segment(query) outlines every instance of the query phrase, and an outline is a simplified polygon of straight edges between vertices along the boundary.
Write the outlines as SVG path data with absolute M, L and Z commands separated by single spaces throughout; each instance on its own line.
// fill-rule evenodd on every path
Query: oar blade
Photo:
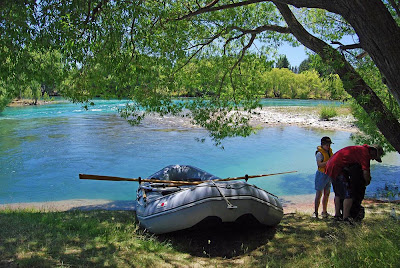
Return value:
M 196 185 L 200 183 L 202 183 L 197 181 L 193 182 L 187 181 L 173 181 L 154 179 L 143 179 L 139 180 L 138 178 L 128 178 L 109 176 L 99 175 L 83 174 L 79 174 L 79 178 L 81 179 L 96 180 L 119 181 L 135 181 L 139 182 L 139 181 L 143 182 L 158 183 L 176 184 L 185 185 Z
M 132 178 L 126 178 L 110 176 L 99 175 L 83 174 L 79 174 L 79 178 L 81 179 L 96 180 L 100 180 L 117 181 L 138 181 L 138 179 Z

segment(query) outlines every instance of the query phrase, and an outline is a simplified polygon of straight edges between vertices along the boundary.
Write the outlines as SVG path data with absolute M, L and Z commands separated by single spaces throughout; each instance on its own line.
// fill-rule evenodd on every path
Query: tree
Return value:
M 204 95 L 188 107 L 193 113 L 194 122 L 206 127 L 219 138 L 231 135 L 247 135 L 251 132 L 246 120 L 231 111 L 238 108 L 250 109 L 256 106 L 257 97 L 246 92 L 248 88 L 242 83 L 242 71 L 240 63 L 248 53 L 257 56 L 266 55 L 282 42 L 289 42 L 295 45 L 301 43 L 319 56 L 323 64 L 330 66 L 343 82 L 343 87 L 372 118 L 380 131 L 394 149 L 400 152 L 400 125 L 397 114 L 393 113 L 379 93 L 374 91 L 359 69 L 364 66 L 364 58 L 358 55 L 368 55 L 388 85 L 382 89 L 392 96 L 398 106 L 400 106 L 400 30 L 398 25 L 400 13 L 399 5 L 396 1 L 376 0 L 355 1 L 339 0 L 326 1 L 292 0 L 196 1 L 90 1 L 80 0 L 60 3 L 54 0 L 40 1 L 3 1 L 0 5 L 0 29 L 3 33 L 0 38 L 1 60 L 13 63 L 0 78 L 4 82 L 10 73 L 17 73 L 19 63 L 24 59 L 26 48 L 39 49 L 59 49 L 65 57 L 66 64 L 76 72 L 70 80 L 71 88 L 67 94 L 75 101 L 88 101 L 91 97 L 121 95 L 133 98 L 137 104 L 150 111 L 177 112 L 182 109 L 170 101 L 174 93 L 174 78 L 178 72 L 190 66 L 191 61 L 209 57 L 221 57 L 221 64 L 224 68 L 220 81 L 207 90 L 213 95 Z M 353 44 L 342 45 L 338 43 L 343 35 L 352 35 L 357 41 Z M 143 110 L 132 107 L 132 115 Z M 262 45 L 254 45 L 257 39 Z M 105 84 L 99 85 L 99 78 Z
M 391 53 L 395 53 L 392 56 L 399 60 L 399 56 L 400 48 L 392 42 L 400 41 L 400 29 L 396 22 L 383 2 L 376 0 L 369 0 L 362 3 L 351 1 L 350 6 L 348 1 L 341 1 L 321 2 L 311 7 L 322 8 L 342 16 L 351 26 L 359 37 L 360 43 L 348 47 L 342 46 L 342 49 L 355 48 L 362 48 L 369 54 L 374 61 L 376 65 L 385 77 L 391 76 L 390 83 L 388 80 L 388 88 L 400 105 L 399 91 L 400 81 L 398 77 L 393 77 L 393 69 L 399 70 L 400 65 L 391 59 L 389 60 Z M 383 102 L 361 76 L 346 59 L 343 55 L 322 40 L 308 33 L 295 17 L 289 7 L 282 2 L 295 4 L 298 7 L 306 7 L 307 1 L 281 1 L 276 5 L 296 39 L 319 55 L 325 63 L 328 63 L 343 80 L 345 89 L 364 109 L 369 115 L 375 119 L 376 125 L 392 146 L 400 153 L 400 136 L 396 133 L 400 133 L 400 126 L 398 118 L 387 108 Z M 378 25 L 386 29 L 382 31 L 376 30 Z M 363 18 L 369 18 L 367 22 Z M 387 49 L 390 51 L 380 51 L 383 50 Z
M 323 88 L 322 85 L 318 72 L 317 72 L 314 70 L 309 70 L 304 72 L 300 75 L 304 76 L 305 80 L 305 86 L 303 87 L 307 88 L 308 95 L 306 96 L 310 97 L 317 98 L 315 99 L 321 98 L 321 94 L 320 89 Z
M 290 64 L 286 56 L 287 55 L 283 55 L 281 56 L 280 56 L 276 64 L 276 68 L 285 68 L 290 69 Z
M 336 26 L 344 33 L 353 33 L 358 37 L 359 43 L 338 47 L 344 51 L 355 49 L 362 49 L 369 54 L 379 70 L 386 78 L 389 91 L 400 106 L 400 78 L 396 74 L 399 70 L 400 48 L 397 44 L 400 38 L 400 30 L 396 20 L 399 20 L 399 5 L 392 1 L 369 0 L 364 2 L 339 0 L 335 1 L 279 0 L 275 1 L 244 1 L 237 3 L 219 3 L 222 1 L 214 1 L 193 11 L 189 10 L 188 14 L 181 17 L 185 19 L 205 13 L 221 11 L 226 9 L 231 10 L 261 2 L 270 2 L 275 4 L 288 28 L 279 28 L 278 24 L 267 24 L 249 29 L 242 29 L 241 33 L 253 36 L 245 47 L 249 47 L 255 35 L 267 30 L 283 33 L 290 33 L 301 43 L 319 55 L 325 63 L 331 66 L 344 82 L 344 88 L 363 108 L 373 118 L 380 131 L 395 149 L 400 152 L 400 126 L 398 118 L 388 108 L 343 55 L 322 39 L 324 38 L 337 44 L 338 36 Z M 328 20 L 322 24 L 332 23 L 331 32 L 323 33 L 325 27 L 310 26 L 311 30 L 319 34 L 320 38 L 306 30 L 289 7 L 289 5 L 299 8 L 319 9 L 314 13 L 322 12 Z M 309 15 L 316 17 L 321 14 L 311 14 L 312 9 Z
M 327 75 L 329 76 L 324 77 L 322 83 L 323 83 L 323 87 L 328 94 L 329 92 L 329 99 L 337 100 L 341 100 L 344 101 L 344 100 L 349 98 L 349 95 L 344 91 L 343 84 L 338 75 L 334 74 Z
M 308 58 L 304 60 L 300 63 L 299 68 L 299 73 L 300 73 L 307 70 L 311 69 L 311 65 L 310 67 L 311 62 L 310 58 Z

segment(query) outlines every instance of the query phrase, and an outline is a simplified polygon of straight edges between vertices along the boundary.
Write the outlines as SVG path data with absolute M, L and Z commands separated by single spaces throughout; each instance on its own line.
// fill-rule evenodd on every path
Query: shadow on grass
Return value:
M 198 257 L 214 257 L 233 258 L 250 252 L 262 245 L 266 244 L 273 238 L 276 231 L 276 227 L 269 227 L 261 224 L 253 217 L 246 216 L 240 219 L 235 223 L 221 223 L 219 219 L 211 218 L 205 219 L 200 223 L 193 227 L 185 230 L 177 231 L 172 233 L 153 236 L 162 243 L 168 243 L 176 250 L 182 252 Z M 116 201 L 105 204 L 84 206 L 74 208 L 73 210 L 84 210 L 84 211 L 96 209 L 97 210 L 133 210 L 135 205 L 134 201 Z
M 299 253 L 306 249 L 305 242 L 310 239 L 314 241 L 326 236 L 327 230 L 316 230 L 310 227 L 310 223 L 309 216 L 293 215 L 285 215 L 281 223 L 275 227 L 270 227 L 260 224 L 253 218 L 244 218 L 240 221 L 236 223 L 224 223 L 218 222 L 219 219 L 208 218 L 194 227 L 184 230 L 174 232 L 169 234 L 157 235 L 148 234 L 162 243 L 168 243 L 176 250 L 180 252 L 189 254 L 194 257 L 219 257 L 228 259 L 242 256 L 254 251 L 262 247 L 262 254 L 274 251 L 269 248 L 272 244 L 274 248 L 280 248 L 279 252 L 274 252 L 274 254 L 284 256 Z M 78 210 L 85 210 L 100 209 L 111 210 L 119 208 L 129 210 L 134 204 L 133 202 L 117 201 L 104 205 L 79 207 Z M 278 231 L 290 240 L 274 237 Z M 325 222 L 325 226 L 333 227 L 335 223 Z M 286 247 L 280 247 L 279 243 L 286 244 Z M 295 235 L 298 239 L 291 239 Z
M 213 257 L 232 258 L 246 254 L 263 245 L 267 244 L 274 236 L 276 231 L 276 227 L 269 227 L 261 224 L 251 217 L 246 217 L 235 223 L 221 223 L 218 218 L 207 218 L 197 225 L 191 228 L 157 236 L 160 241 L 170 243 L 176 250 L 187 253 L 193 256 L 200 257 Z

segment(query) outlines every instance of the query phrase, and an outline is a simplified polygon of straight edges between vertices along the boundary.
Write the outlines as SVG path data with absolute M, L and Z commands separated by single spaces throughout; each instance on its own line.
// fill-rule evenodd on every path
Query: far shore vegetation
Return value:
M 242 62 L 243 68 L 240 79 L 240 86 L 245 88 L 255 98 L 302 99 L 345 100 L 349 98 L 338 75 L 325 73 L 321 70 L 318 71 L 311 66 L 308 59 L 298 67 L 291 67 L 285 56 L 280 58 L 277 63 L 269 61 L 265 58 L 257 58 L 247 55 Z M 78 86 L 71 83 L 74 73 L 73 71 L 65 72 L 60 62 L 60 54 L 56 52 L 42 54 L 33 53 L 32 57 L 38 59 L 38 63 L 47 62 L 47 67 L 53 70 L 58 70 L 47 77 L 35 80 L 19 85 L 17 90 L 4 83 L 0 83 L 0 111 L 8 105 L 35 105 L 52 101 L 54 96 L 70 95 L 71 88 Z M 210 90 L 221 80 L 224 74 L 221 70 L 223 63 L 218 58 L 193 61 L 184 70 L 174 76 L 175 84 L 172 95 L 176 97 L 199 97 L 211 94 Z M 121 95 L 120 98 L 129 98 L 129 95 Z M 45 69 L 38 69 L 37 72 L 45 72 Z M 134 89 L 135 84 L 127 86 Z M 98 83 L 110 83 L 105 80 Z M 109 85 L 110 90 L 114 90 L 112 85 Z M 102 97 L 100 95 L 91 97 Z
M 372 202 L 365 201 L 366 218 L 360 223 L 353 226 L 331 220 L 314 220 L 310 215 L 299 212 L 285 215 L 281 223 L 275 227 L 223 225 L 218 227 L 203 229 L 186 230 L 164 235 L 153 235 L 145 232 L 136 225 L 132 211 L 109 211 L 101 210 L 85 211 L 49 212 L 32 209 L 11 210 L 7 209 L 0 211 L 0 267 L 183 267 L 400 267 L 400 221 L 389 214 L 391 209 L 400 210 L 400 204 Z

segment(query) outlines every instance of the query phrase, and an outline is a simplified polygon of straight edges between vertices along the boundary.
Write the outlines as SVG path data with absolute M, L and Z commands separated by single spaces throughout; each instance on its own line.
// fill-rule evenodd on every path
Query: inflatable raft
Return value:
M 152 233 L 159 234 L 171 232 L 189 228 L 210 217 L 217 217 L 223 222 L 234 222 L 240 218 L 251 215 L 260 223 L 269 226 L 277 225 L 283 217 L 283 208 L 277 196 L 244 181 L 219 181 L 219 178 L 196 167 L 185 165 L 170 165 L 152 175 L 148 179 L 162 180 L 166 182 L 150 183 L 140 183 L 137 193 L 136 215 L 140 225 Z

